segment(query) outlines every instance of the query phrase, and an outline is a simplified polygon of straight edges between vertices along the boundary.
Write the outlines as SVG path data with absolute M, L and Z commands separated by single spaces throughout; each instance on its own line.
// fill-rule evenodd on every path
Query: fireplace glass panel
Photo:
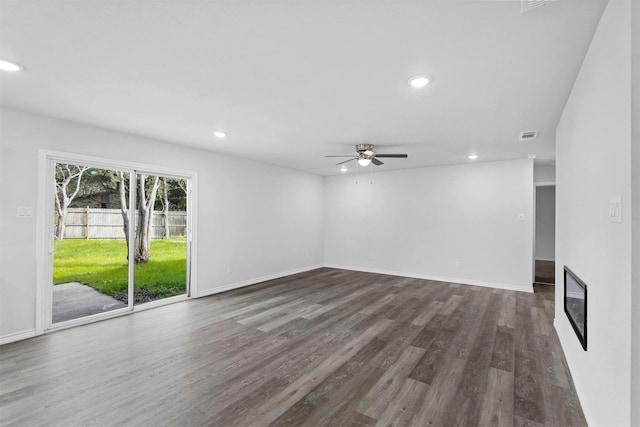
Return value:
M 566 266 L 564 268 L 564 310 L 585 352 L 587 348 L 587 287 L 585 283 Z

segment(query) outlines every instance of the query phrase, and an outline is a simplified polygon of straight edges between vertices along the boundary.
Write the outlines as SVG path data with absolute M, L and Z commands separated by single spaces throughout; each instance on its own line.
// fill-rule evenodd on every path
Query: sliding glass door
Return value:
M 53 184 L 47 198 L 51 203 L 49 210 L 52 219 L 45 228 L 49 245 L 50 281 L 49 328 L 84 322 L 134 310 L 136 306 L 189 294 L 189 249 L 188 238 L 190 234 L 189 196 L 190 178 L 186 176 L 159 174 L 152 170 L 144 171 L 128 168 L 114 167 L 51 157 L 47 167 Z

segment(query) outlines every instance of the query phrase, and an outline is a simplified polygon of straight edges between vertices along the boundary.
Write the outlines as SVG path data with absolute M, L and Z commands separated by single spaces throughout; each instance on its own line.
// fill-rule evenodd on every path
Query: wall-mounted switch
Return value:
M 620 223 L 622 222 L 621 214 L 622 208 L 622 202 L 621 197 L 610 198 L 609 211 L 609 222 Z
M 525 214 L 524 213 L 520 213 L 518 216 L 518 221 L 522 222 L 522 220 L 523 222 L 525 218 Z
M 21 206 L 17 207 L 17 212 L 16 217 L 19 218 L 23 219 L 28 218 L 33 218 L 34 216 L 34 211 L 33 207 L 29 206 Z

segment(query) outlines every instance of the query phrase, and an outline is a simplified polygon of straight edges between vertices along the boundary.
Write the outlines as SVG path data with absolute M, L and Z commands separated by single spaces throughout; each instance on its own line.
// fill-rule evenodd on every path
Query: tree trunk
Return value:
M 147 208 L 139 205 L 138 214 L 138 220 L 136 237 L 135 256 L 135 263 L 146 263 L 149 259 L 149 213 Z
M 58 215 L 58 223 L 56 229 L 56 236 L 60 241 L 64 240 L 65 235 L 66 223 L 66 219 L 68 211 L 68 205 L 71 203 L 67 196 L 67 182 L 65 181 L 58 185 L 57 185 L 60 190 L 60 195 L 56 190 L 56 196 L 55 200 L 56 204 L 56 208 Z M 63 197 L 61 202 L 60 197 Z
M 168 239 L 170 238 L 169 215 L 169 201 L 168 196 L 167 179 L 163 177 L 163 207 L 164 229 L 165 233 L 164 234 L 164 238 Z
M 59 240 L 63 240 L 64 238 L 66 226 L 67 209 L 63 209 L 63 210 L 58 211 L 58 223 L 56 229 L 56 236 Z
M 147 176 L 140 173 L 138 187 L 139 191 L 138 204 L 138 224 L 136 236 L 135 257 L 134 259 L 136 263 L 146 263 L 149 259 L 150 237 L 151 225 L 159 183 L 159 177 L 156 176 L 151 190 L 147 198 L 145 187 Z
M 125 237 L 127 249 L 127 261 L 129 258 L 129 211 L 127 207 L 126 184 L 123 171 L 118 171 L 119 183 L 120 207 L 123 220 L 123 226 Z
M 67 209 L 80 190 L 82 177 L 83 173 L 89 168 L 86 166 L 79 166 L 64 164 L 56 164 L 56 176 L 54 177 L 55 191 L 55 198 L 56 208 L 59 216 L 58 221 L 56 232 L 57 237 L 61 242 L 64 238 L 66 223 Z M 75 179 L 76 179 L 74 192 L 68 195 L 68 186 Z

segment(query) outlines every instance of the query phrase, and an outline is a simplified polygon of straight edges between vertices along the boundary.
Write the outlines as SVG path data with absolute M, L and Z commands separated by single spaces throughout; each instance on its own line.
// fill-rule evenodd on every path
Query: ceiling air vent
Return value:
M 522 0 L 521 5 L 521 13 L 525 13 L 542 6 L 545 6 L 557 0 Z
M 530 141 L 536 139 L 538 134 L 538 131 L 528 131 L 524 132 L 521 132 L 519 138 L 520 141 Z

